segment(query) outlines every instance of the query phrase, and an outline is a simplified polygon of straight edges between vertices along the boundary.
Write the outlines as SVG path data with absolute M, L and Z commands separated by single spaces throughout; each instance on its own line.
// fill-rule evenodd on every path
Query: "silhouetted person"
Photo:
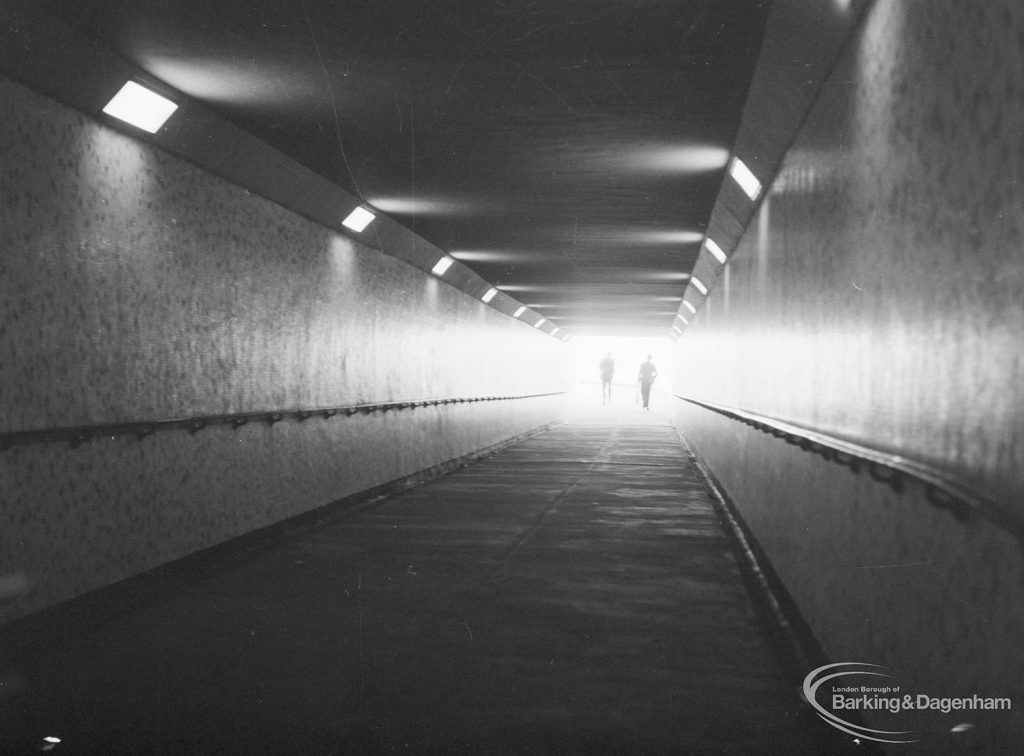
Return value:
M 613 376 L 615 363 L 611 352 L 608 352 L 606 357 L 601 360 L 599 366 L 602 384 L 602 391 L 603 403 L 607 404 L 611 398 L 611 385 Z
M 644 409 L 649 411 L 649 404 L 651 387 L 657 375 L 657 370 L 651 359 L 651 355 L 648 355 L 647 360 L 641 364 L 638 377 Z

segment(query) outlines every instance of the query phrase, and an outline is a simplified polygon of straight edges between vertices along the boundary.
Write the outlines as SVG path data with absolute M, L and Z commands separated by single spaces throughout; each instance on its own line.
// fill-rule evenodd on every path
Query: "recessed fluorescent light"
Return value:
M 482 302 L 486 303 L 490 302 L 497 293 L 497 289 L 492 287 L 482 296 Z
M 556 327 L 550 333 L 550 335 L 555 336 L 560 330 L 560 329 Z
M 362 207 L 356 207 L 342 222 L 344 226 L 357 232 L 361 232 L 375 219 L 375 215 L 371 212 Z
M 534 328 L 539 328 L 546 322 L 546 318 L 542 318 L 534 324 Z
M 692 314 L 696 314 L 696 310 L 694 306 L 687 301 L 685 300 L 684 299 L 683 304 Z
M 441 257 L 432 268 L 432 273 L 439 276 L 443 276 L 452 264 L 453 260 L 448 257 Z
M 711 253 L 719 263 L 724 265 L 726 263 L 727 259 L 726 255 L 719 245 L 712 239 L 709 236 L 705 241 L 705 246 Z
M 695 277 L 691 277 L 691 283 L 699 290 L 702 295 L 707 295 L 708 291 L 707 287 L 699 279 Z
M 752 201 L 757 199 L 761 191 L 762 187 L 761 183 L 745 164 L 742 160 L 737 157 L 731 162 L 730 173 Z
M 105 113 L 151 133 L 156 133 L 178 107 L 174 102 L 133 81 L 128 81 L 103 109 Z
M 690 324 L 689 323 L 689 321 L 685 318 L 679 315 L 676 316 L 686 325 Z
M 518 318 L 525 312 L 527 308 L 524 306 L 520 306 L 515 312 L 512 317 Z

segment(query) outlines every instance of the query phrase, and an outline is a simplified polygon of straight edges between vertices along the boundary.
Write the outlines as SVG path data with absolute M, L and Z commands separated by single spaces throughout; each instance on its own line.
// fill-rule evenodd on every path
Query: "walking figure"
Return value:
M 641 364 L 638 377 L 644 409 L 649 411 L 649 404 L 651 387 L 657 375 L 657 370 L 652 361 L 652 356 L 648 355 L 646 361 Z
M 603 404 L 609 403 L 611 399 L 611 387 L 614 370 L 615 362 L 609 350 L 606 357 L 601 360 L 599 366 L 602 385 L 602 390 Z

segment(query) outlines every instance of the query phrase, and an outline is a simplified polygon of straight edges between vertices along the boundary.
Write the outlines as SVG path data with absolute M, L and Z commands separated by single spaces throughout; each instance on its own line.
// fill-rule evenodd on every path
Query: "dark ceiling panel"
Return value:
M 760 45 L 769 3 L 758 0 L 353 0 L 93 0 L 54 0 L 52 8 L 66 23 L 357 196 L 456 257 L 489 281 L 504 287 L 542 282 L 552 287 L 536 295 L 536 306 L 572 305 L 552 310 L 551 320 L 561 326 L 600 320 L 667 332 L 673 316 L 660 297 L 664 288 L 680 296 L 719 191 Z M 587 286 L 610 287 L 595 298 L 577 298 L 568 293 Z M 657 295 L 635 285 L 657 284 Z M 599 307 L 612 296 L 616 307 Z

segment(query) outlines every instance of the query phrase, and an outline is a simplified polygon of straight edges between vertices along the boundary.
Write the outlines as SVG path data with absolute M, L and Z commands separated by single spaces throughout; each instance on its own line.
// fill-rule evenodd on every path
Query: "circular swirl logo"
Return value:
M 824 665 L 813 670 L 805 677 L 803 684 L 804 697 L 822 719 L 832 726 L 856 737 L 883 743 L 908 743 L 917 742 L 912 731 L 893 731 L 873 729 L 844 720 L 825 707 L 817 700 L 818 690 L 823 684 L 849 676 L 884 678 L 893 679 L 893 675 L 887 674 L 888 668 L 873 664 L 847 662 Z M 874 696 L 874 701 L 879 701 L 878 694 L 886 694 L 899 691 L 899 686 L 883 685 L 876 686 L 850 685 L 846 689 L 838 688 L 833 682 L 832 689 L 848 692 L 859 691 L 871 691 Z M 841 695 L 833 695 L 833 704 L 849 699 Z M 882 708 L 868 705 L 863 708 Z M 865 697 L 865 702 L 872 700 Z

